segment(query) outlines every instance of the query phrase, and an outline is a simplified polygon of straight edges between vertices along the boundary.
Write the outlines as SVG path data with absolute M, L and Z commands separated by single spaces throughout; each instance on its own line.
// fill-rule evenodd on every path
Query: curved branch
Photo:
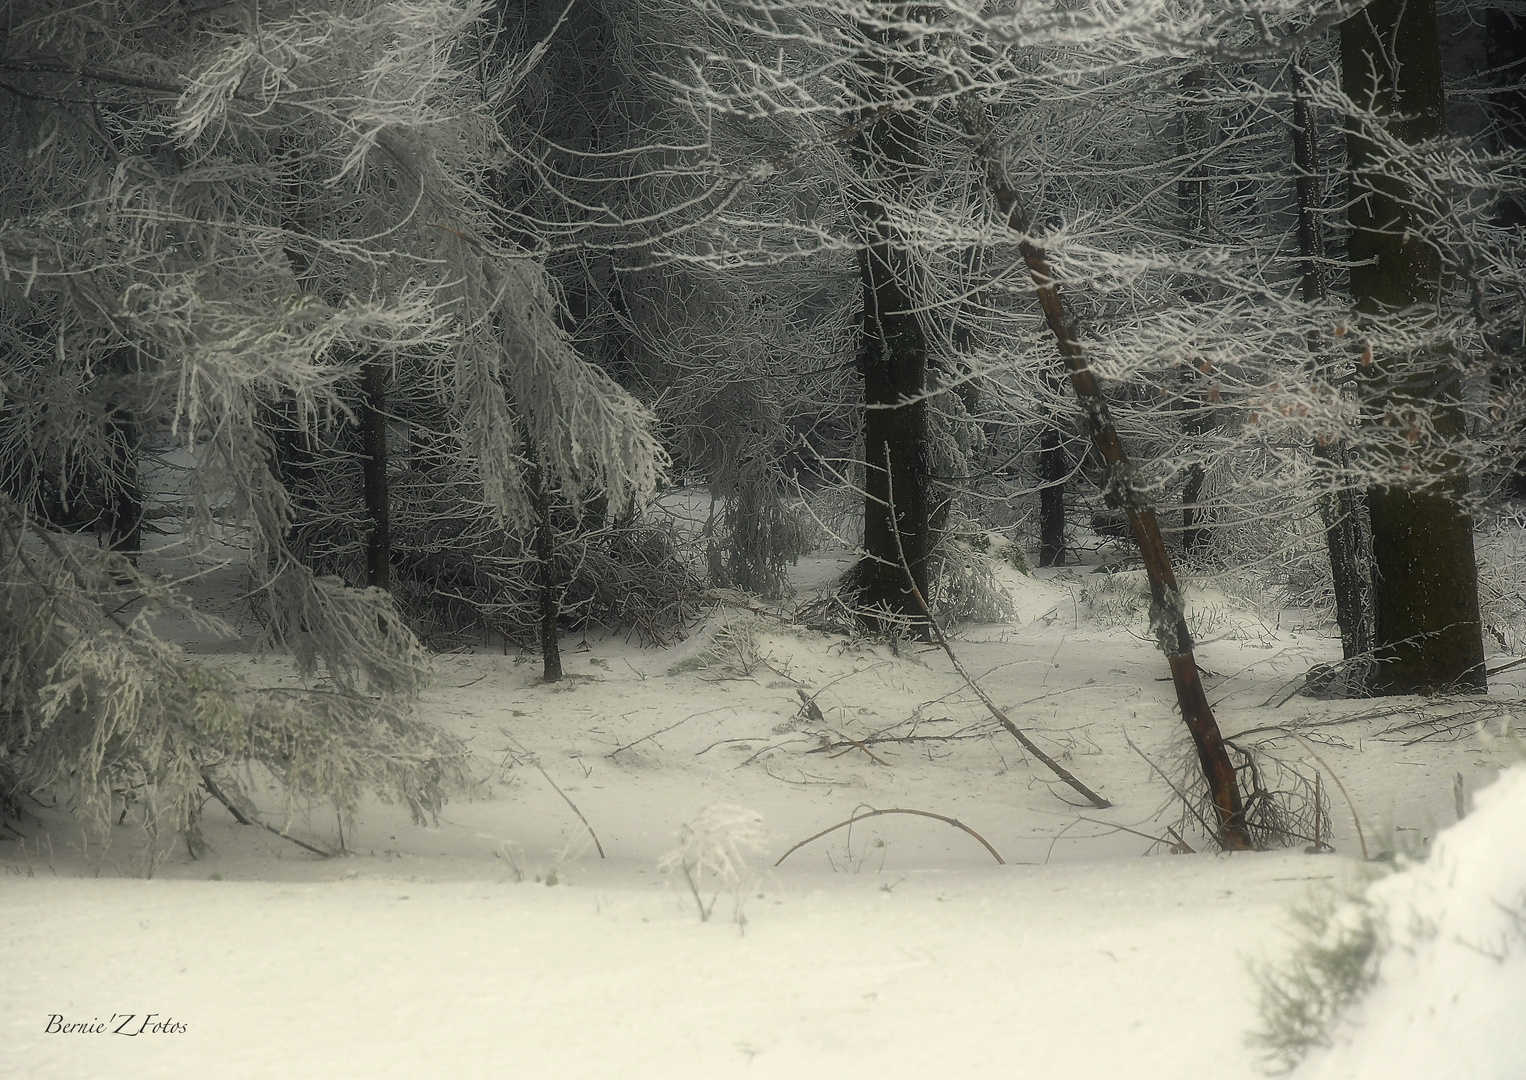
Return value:
M 900 808 L 889 808 L 885 809 L 872 809 L 867 813 L 855 815 L 846 820 L 821 831 L 795 844 L 774 863 L 775 868 L 798 849 L 839 829 L 850 826 L 856 822 L 881 815 L 900 814 L 924 817 L 940 821 L 964 831 L 976 839 L 993 857 L 999 865 L 1006 865 L 1005 861 L 992 845 L 973 829 L 954 818 L 923 810 Z

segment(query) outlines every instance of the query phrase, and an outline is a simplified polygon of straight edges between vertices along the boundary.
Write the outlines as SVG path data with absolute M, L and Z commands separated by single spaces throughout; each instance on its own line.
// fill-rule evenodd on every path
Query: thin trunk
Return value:
M 1206 154 L 1214 140 L 1212 124 L 1201 102 L 1193 99 L 1206 85 L 1206 70 L 1200 67 L 1184 72 L 1179 85 L 1183 98 L 1179 115 L 1179 153 L 1184 160 L 1191 161 Z M 1177 202 L 1184 221 L 1184 235 L 1209 236 L 1213 230 L 1213 185 L 1201 160 L 1196 160 L 1177 184 Z M 1197 504 L 1201 497 L 1206 472 L 1201 463 L 1194 462 L 1188 469 L 1182 492 L 1182 539 L 1184 556 L 1195 557 L 1205 553 L 1211 534 L 1202 526 L 1207 517 Z M 1198 373 L 1189 368 L 1186 376 L 1185 409 L 1181 425 L 1186 435 L 1199 438 L 1213 429 L 1216 418 L 1204 392 L 1193 387 Z M 1182 289 L 1182 299 L 1194 307 L 1208 298 L 1199 284 Z
M 550 496 L 541 467 L 535 466 L 530 473 L 529 482 L 534 504 L 535 520 L 535 550 L 538 566 L 539 633 L 543 660 L 543 683 L 559 682 L 564 676 L 559 647 L 559 613 L 561 586 L 557 575 L 555 535 Z M 533 449 L 527 446 L 527 453 L 533 453 Z
M 1087 428 L 1107 471 L 1105 495 L 1109 504 L 1124 511 L 1144 561 L 1151 590 L 1151 625 L 1168 660 L 1182 716 L 1191 734 L 1218 818 L 1218 841 L 1224 849 L 1245 850 L 1255 848 L 1247 828 L 1237 778 L 1198 672 L 1179 588 L 1151 503 L 1135 484 L 1135 471 L 1124 451 L 1096 377 L 1087 364 L 1073 317 L 1062 302 L 1043 248 L 1024 238 L 1018 245 L 1084 416 Z M 1032 221 L 993 153 L 988 122 L 972 108 L 961 109 L 968 133 L 977 141 L 977 153 L 986 160 L 988 187 L 1009 229 L 1019 236 L 1028 236 Z
M 1065 565 L 1065 486 L 1071 467 L 1058 428 L 1048 428 L 1042 434 L 1039 457 L 1040 489 L 1040 527 L 1039 566 L 1044 567 Z
M 885 192 L 886 202 L 864 200 L 858 209 L 865 240 L 858 259 L 864 296 L 859 369 L 864 379 L 865 557 L 854 570 L 861 608 L 882 607 L 917 624 L 924 622 L 899 566 L 898 550 L 903 550 L 917 588 L 927 595 L 930 514 L 926 335 L 908 288 L 915 274 L 906 239 L 893 224 L 887 203 L 909 203 L 926 164 L 923 154 L 923 118 L 917 110 L 890 111 L 865 125 L 855 145 L 855 155 L 867 181 Z M 875 86 L 894 92 L 912 90 L 922 76 L 904 66 L 877 62 L 864 65 Z M 896 495 L 893 521 L 889 493 Z
M 131 410 L 124 402 L 128 397 L 136 359 L 136 350 L 127 345 L 114 351 L 111 362 L 112 377 L 116 383 L 113 391 L 119 402 L 110 407 L 108 417 L 112 458 L 107 475 L 104 522 L 107 544 L 111 549 L 122 552 L 135 564 L 141 550 L 145 502 L 139 463 L 140 443 L 137 423 Z
M 1376 486 L 1367 492 L 1373 539 L 1377 658 L 1371 689 L 1379 693 L 1398 694 L 1450 688 L 1483 691 L 1486 685 L 1471 518 L 1463 508 L 1469 485 L 1461 460 L 1450 454 L 1405 485 Z M 1352 178 L 1349 253 L 1352 292 L 1360 315 L 1375 316 L 1401 310 L 1434 311 L 1439 304 L 1443 266 L 1431 229 L 1440 208 L 1427 204 L 1433 196 L 1384 171 L 1385 152 L 1374 145 L 1355 118 L 1346 132 Z M 1341 25 L 1342 90 L 1359 106 L 1378 113 L 1395 139 L 1411 146 L 1444 134 L 1444 102 L 1435 0 L 1375 0 Z M 1387 416 L 1424 411 L 1444 444 L 1463 436 L 1460 375 L 1443 354 L 1419 353 L 1375 358 L 1366 382 L 1378 409 Z M 1396 449 L 1396 464 L 1417 466 Z
M 1315 442 L 1314 453 L 1342 484 L 1334 491 L 1320 496 L 1318 504 L 1325 532 L 1344 658 L 1349 661 L 1368 654 L 1373 646 L 1370 550 L 1366 540 L 1367 509 L 1362 493 L 1342 483 L 1347 473 L 1344 445 Z M 1326 300 L 1326 287 L 1321 261 L 1325 253 L 1318 212 L 1322 201 L 1318 184 L 1317 132 L 1305 89 L 1303 74 L 1295 55 L 1291 68 L 1293 99 L 1292 137 L 1296 170 L 1295 190 L 1299 217 L 1298 228 L 1302 299 L 1313 306 Z M 1347 681 L 1365 685 L 1366 673 L 1352 672 Z M 1311 342 L 1317 342 L 1317 335 L 1311 333 Z
M 360 413 L 363 453 L 364 498 L 370 529 L 367 542 L 366 586 L 390 590 L 389 489 L 387 471 L 386 396 L 388 372 L 386 366 L 373 360 L 362 367 L 363 397 Z

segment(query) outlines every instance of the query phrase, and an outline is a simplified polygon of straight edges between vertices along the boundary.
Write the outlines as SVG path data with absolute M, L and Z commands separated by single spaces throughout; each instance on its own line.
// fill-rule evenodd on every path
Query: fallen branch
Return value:
M 847 748 L 829 756 L 834 759 L 844 755 L 854 748 L 863 751 L 874 763 L 888 767 L 890 763 L 879 757 L 869 750 L 865 743 L 845 736 L 847 743 Z
M 784 853 L 774 864 L 776 868 L 798 849 L 839 829 L 850 826 L 859 821 L 882 815 L 901 814 L 924 817 L 940 821 L 964 831 L 976 839 L 993 857 L 998 864 L 1005 865 L 1005 861 L 992 845 L 973 829 L 954 818 L 922 810 L 899 808 L 871 809 L 868 813 L 856 814 L 848 819 L 821 831 L 797 843 Z
M 505 728 L 500 728 L 501 732 L 519 748 L 525 759 L 535 766 L 548 783 L 569 806 L 584 825 L 594 842 L 601 859 L 606 858 L 600 842 L 591 825 L 578 807 L 554 781 L 539 763 L 538 757 L 527 750 Z
M 203 785 L 211 795 L 226 807 L 240 825 L 261 827 L 275 835 L 281 837 L 314 854 L 324 858 L 333 858 L 333 853 L 322 849 L 275 828 L 267 823 L 251 818 L 242 811 L 220 789 L 208 772 L 203 772 Z
M 1113 804 L 1093 791 L 1043 751 L 1020 730 L 969 674 L 955 653 L 941 625 L 933 614 L 915 579 L 906 557 L 900 535 L 900 528 L 898 524 L 890 530 L 895 539 L 898 556 L 912 595 L 934 636 L 932 641 L 942 648 L 956 671 L 991 714 L 1027 751 L 1039 760 L 1061 780 L 1088 800 L 1094 808 L 1109 809 Z M 897 522 L 893 486 L 886 486 L 891 522 Z M 888 444 L 885 449 L 887 485 L 891 483 Z
M 826 743 L 805 752 L 808 754 L 817 754 L 881 744 L 914 744 L 926 742 L 988 740 L 993 737 L 994 731 L 977 734 L 919 735 L 869 737 L 863 740 L 851 740 Z M 839 756 L 833 752 L 832 757 Z
M 610 759 L 614 758 L 617 754 L 674 729 L 691 720 L 701 716 L 708 715 L 717 710 L 710 710 L 691 714 L 676 722 L 639 738 L 630 743 L 622 745 L 605 756 Z

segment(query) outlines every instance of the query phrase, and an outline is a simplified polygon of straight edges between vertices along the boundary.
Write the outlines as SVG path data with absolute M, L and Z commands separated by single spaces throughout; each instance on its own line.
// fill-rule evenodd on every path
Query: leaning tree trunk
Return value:
M 908 203 L 927 164 L 923 156 L 923 118 L 917 110 L 880 110 L 865 117 L 853 149 L 868 187 L 882 192 L 883 201 L 865 200 L 857 207 L 864 236 L 859 261 L 863 292 L 863 317 L 858 365 L 864 380 L 864 557 L 854 570 L 860 610 L 887 609 L 894 615 L 914 623 L 924 622 L 901 568 L 898 552 L 903 551 L 917 589 L 927 596 L 930 512 L 927 380 L 928 350 L 925 332 L 908 287 L 915 274 L 905 238 L 893 220 L 894 206 Z M 922 76 L 904 65 L 880 61 L 864 63 L 866 77 L 881 93 L 913 93 Z
M 373 360 L 362 365 L 363 397 L 360 414 L 363 449 L 362 463 L 365 507 L 370 529 L 367 541 L 367 586 L 390 591 L 390 571 L 389 490 L 387 470 L 386 411 L 387 370 L 383 364 Z
M 1471 518 L 1463 506 L 1469 484 L 1461 461 L 1451 452 L 1429 461 L 1409 451 L 1396 438 L 1392 464 L 1415 479 L 1375 486 L 1366 494 L 1371 521 L 1375 585 L 1376 663 L 1371 688 L 1376 693 L 1399 694 L 1453 688 L 1484 691 L 1486 684 Z M 1408 310 L 1423 319 L 1439 305 L 1443 267 L 1433 229 L 1439 210 L 1435 195 L 1384 169 L 1385 152 L 1372 141 L 1363 119 L 1354 117 L 1347 126 L 1347 148 L 1352 179 L 1349 252 L 1351 288 L 1359 316 L 1371 318 Z M 1444 134 L 1444 96 L 1434 0 L 1375 0 L 1341 25 L 1342 88 L 1358 107 L 1375 112 L 1398 143 L 1414 146 Z M 1443 445 L 1463 437 L 1460 372 L 1434 351 L 1375 357 L 1367 367 L 1366 385 L 1380 416 L 1395 417 L 1426 415 Z
M 1325 533 L 1344 659 L 1349 662 L 1368 655 L 1373 646 L 1370 557 L 1367 539 L 1367 508 L 1361 492 L 1343 483 L 1347 474 L 1346 449 L 1341 443 L 1316 440 L 1313 451 L 1339 483 L 1337 487 L 1317 500 Z M 1327 295 L 1321 264 L 1325 253 L 1319 215 L 1321 200 L 1318 182 L 1318 135 L 1304 84 L 1303 73 L 1295 56 L 1290 67 L 1293 93 L 1293 117 L 1292 134 L 1296 171 L 1295 190 L 1298 213 L 1301 289 L 1304 302 L 1312 306 L 1324 302 Z M 1347 678 L 1365 688 L 1367 672 L 1352 672 Z M 1311 331 L 1310 340 L 1317 351 L 1318 335 Z
M 1136 471 L 1125 454 L 1098 381 L 1086 362 L 1074 317 L 1063 304 L 1043 248 L 1028 238 L 1032 220 L 999 162 L 988 122 L 978 104 L 966 99 L 961 108 L 963 122 L 987 168 L 987 185 L 1009 229 L 1021 238 L 1018 247 L 1032 279 L 1042 309 L 1079 402 L 1088 431 L 1106 467 L 1105 496 L 1109 504 L 1124 511 L 1144 561 L 1151 590 L 1150 623 L 1168 662 L 1182 715 L 1193 741 L 1218 819 L 1218 843 L 1227 850 L 1247 850 L 1255 847 L 1246 823 L 1237 777 L 1200 678 L 1180 591 L 1151 503 L 1136 483 Z

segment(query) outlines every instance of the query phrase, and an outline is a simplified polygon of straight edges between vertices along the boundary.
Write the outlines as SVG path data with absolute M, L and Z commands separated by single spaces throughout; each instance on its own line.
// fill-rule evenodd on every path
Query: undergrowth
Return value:
M 1253 970 L 1260 989 L 1260 1028 L 1251 1034 L 1250 1042 L 1263 1051 L 1268 1068 L 1275 1072 L 1291 1071 L 1313 1048 L 1330 1045 L 1333 1028 L 1346 1007 L 1368 989 L 1376 979 L 1383 943 L 1379 928 L 1380 913 L 1366 896 L 1367 881 L 1360 881 L 1345 892 L 1329 892 L 1307 907 L 1294 909 L 1298 940 L 1292 955 L 1280 964 L 1264 966 Z

